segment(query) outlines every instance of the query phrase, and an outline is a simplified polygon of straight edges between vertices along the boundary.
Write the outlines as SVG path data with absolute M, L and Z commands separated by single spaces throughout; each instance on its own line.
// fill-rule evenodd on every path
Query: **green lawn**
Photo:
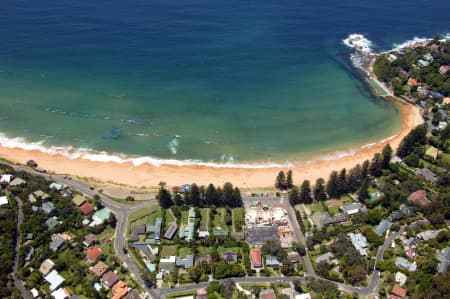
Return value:
M 225 208 L 217 208 L 217 213 L 218 214 L 214 215 L 214 225 L 217 226 L 224 228 L 226 228 L 227 227 L 224 221 L 224 216 L 226 212 Z
M 165 228 L 167 229 L 169 227 L 170 223 L 174 222 L 176 221 L 174 217 L 170 211 L 171 210 L 167 210 L 166 213 L 166 217 Z
M 323 212 L 325 211 L 324 208 L 321 203 L 313 203 L 305 206 L 308 206 L 306 207 L 310 209 L 312 214 L 314 214 L 316 212 Z M 301 206 L 300 207 L 301 209 Z
M 177 254 L 177 246 L 175 245 L 171 245 L 173 246 L 163 246 L 161 250 L 160 255 L 163 258 L 167 258 L 171 256 L 173 256 Z
M 208 228 L 209 222 L 209 208 L 201 208 L 200 211 L 201 219 L 200 223 L 200 227 L 204 228 Z
M 202 255 L 203 254 L 207 254 L 211 253 L 211 247 L 198 247 L 198 253 Z
M 190 248 L 184 247 L 182 247 L 178 249 L 178 256 L 183 257 L 184 257 L 189 254 L 192 254 L 192 252 Z
M 158 206 L 150 206 L 141 209 L 133 213 L 129 216 L 127 228 L 127 233 L 129 233 L 132 225 L 137 224 L 149 224 L 152 217 L 154 221 L 154 219 L 152 214 L 157 213 L 161 214 L 160 213 L 160 207 Z
M 242 227 L 245 223 L 244 222 L 244 208 L 234 208 L 236 209 L 232 209 L 233 229 L 233 231 L 237 232 L 241 232 L 242 231 Z

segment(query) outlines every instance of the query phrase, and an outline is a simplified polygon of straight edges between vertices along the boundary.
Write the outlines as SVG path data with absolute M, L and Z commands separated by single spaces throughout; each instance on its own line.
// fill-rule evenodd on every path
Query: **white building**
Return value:
M 56 270 L 52 270 L 48 275 L 43 278 L 50 284 L 50 290 L 53 291 L 60 287 L 64 282 L 66 280 L 61 276 L 59 274 Z
M 405 284 L 407 280 L 407 276 L 404 274 L 400 272 L 397 272 L 395 276 L 395 281 L 401 286 L 405 285 Z
M 368 246 L 366 238 L 361 234 L 359 233 L 355 234 L 353 233 L 349 233 L 348 236 L 349 236 L 352 243 L 356 250 L 363 256 L 367 256 L 367 254 L 366 250 Z
M 9 184 L 13 179 L 15 177 L 11 174 L 5 174 L 0 176 L 0 183 L 5 183 Z
M 7 196 L 1 196 L 0 199 L 0 206 L 5 205 L 9 204 L 8 203 L 8 199 Z

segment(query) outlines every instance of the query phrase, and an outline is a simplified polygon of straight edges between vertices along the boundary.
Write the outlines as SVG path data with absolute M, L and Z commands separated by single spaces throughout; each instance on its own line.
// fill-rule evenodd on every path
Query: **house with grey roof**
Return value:
M 51 250 L 54 252 L 58 251 L 58 250 L 65 242 L 64 238 L 63 238 L 58 234 L 53 234 L 51 237 L 51 241 L 49 245 Z
M 438 180 L 439 179 L 437 175 L 427 168 L 423 168 L 415 172 L 416 176 L 420 176 L 424 177 L 424 178 L 427 182 L 435 184 Z
M 171 256 L 168 258 L 164 258 L 160 259 L 159 266 L 159 271 L 162 272 L 169 272 L 173 273 L 175 269 L 176 263 L 176 258 L 175 256 Z
M 224 251 L 222 255 L 223 260 L 227 262 L 229 264 L 236 263 L 238 258 L 238 256 L 236 252 L 232 251 Z
M 51 291 L 53 291 L 60 287 L 64 282 L 65 280 L 56 270 L 52 270 L 49 274 L 44 277 L 45 280 L 49 283 L 49 287 Z
M 213 230 L 213 235 L 216 236 L 227 236 L 229 232 L 228 229 L 221 227 L 214 227 Z
M 45 222 L 49 230 L 53 229 L 54 228 L 60 224 L 60 220 L 59 222 L 56 216 L 55 216 L 53 217 L 52 217 L 46 220 L 46 222 Z
M 395 265 L 400 268 L 403 269 L 407 270 L 411 272 L 413 272 L 417 269 L 417 265 L 414 261 L 413 263 L 410 262 L 406 259 L 402 257 L 397 257 L 395 261 Z
M 165 234 L 164 233 L 164 238 L 168 240 L 172 240 L 178 228 L 177 224 L 174 222 L 170 224 Z
M 318 264 L 322 262 L 324 262 L 328 264 L 332 264 L 335 263 L 335 257 L 332 252 L 328 252 L 324 254 L 323 254 L 316 258 L 316 259 L 315 263 Z
M 134 224 L 131 229 L 131 233 L 130 235 L 129 240 L 134 242 L 139 240 L 139 235 L 142 235 L 146 233 L 146 225 L 144 224 Z
M 111 211 L 109 208 L 105 207 L 103 208 L 98 210 L 93 214 L 92 219 L 93 220 L 89 226 L 95 226 L 103 223 L 108 220 L 111 215 Z
M 186 258 L 176 257 L 176 266 L 179 267 L 183 267 L 184 269 L 188 269 L 194 265 L 194 259 L 193 255 L 186 255 Z
M 437 268 L 437 272 L 439 273 L 443 273 L 447 272 L 448 268 L 450 264 L 450 248 L 448 245 L 446 248 L 441 251 L 440 250 L 437 254 L 437 258 L 439 262 Z
M 356 203 L 347 204 L 349 205 L 344 205 L 340 206 L 340 208 L 343 212 L 348 214 L 349 215 L 355 214 L 358 213 L 363 206 L 361 203 L 355 202 Z
M 146 227 L 146 232 L 147 234 L 151 234 L 151 237 L 146 239 L 146 243 L 149 244 L 154 244 L 160 240 L 161 233 L 162 219 L 163 218 L 160 217 L 156 218 L 153 224 L 153 225 L 148 224 Z
M 418 239 L 424 242 L 426 242 L 429 240 L 436 238 L 437 236 L 440 232 L 445 230 L 446 229 L 441 229 L 439 230 L 429 230 L 419 233 L 417 236 Z
M 269 267 L 278 267 L 283 265 L 278 259 L 276 256 L 267 256 L 266 259 L 266 266 Z
M 150 245 L 146 244 L 129 244 L 129 246 L 135 248 L 141 252 L 150 262 L 154 262 L 156 259 L 156 254 L 158 253 L 158 249 L 156 246 L 154 250 Z
M 384 218 L 374 230 L 375 234 L 376 234 L 381 237 L 382 236 L 383 236 L 388 229 L 390 229 L 393 223 L 385 219 Z
M 355 249 L 363 256 L 367 256 L 367 252 L 366 250 L 368 246 L 368 244 L 366 238 L 360 233 L 349 233 L 348 235 Z
M 56 209 L 52 202 L 47 201 L 42 203 L 41 208 L 45 213 L 49 214 L 56 210 Z

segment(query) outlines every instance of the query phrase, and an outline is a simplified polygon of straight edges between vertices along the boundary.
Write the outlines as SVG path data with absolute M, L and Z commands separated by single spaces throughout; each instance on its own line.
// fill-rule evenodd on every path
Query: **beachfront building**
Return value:
M 188 222 L 189 223 L 180 225 L 179 232 L 179 238 L 181 239 L 185 239 L 189 242 L 190 242 L 194 239 L 195 229 L 195 221 L 196 215 L 195 210 L 192 206 L 189 210 L 188 215 Z

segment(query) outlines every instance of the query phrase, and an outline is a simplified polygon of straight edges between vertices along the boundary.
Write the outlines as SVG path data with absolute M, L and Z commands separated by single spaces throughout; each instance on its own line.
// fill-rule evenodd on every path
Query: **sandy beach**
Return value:
M 211 183 L 220 184 L 231 181 L 234 185 L 244 188 L 273 187 L 276 175 L 282 168 L 259 168 L 251 169 L 247 168 L 225 167 L 220 168 L 194 165 L 186 166 L 162 165 L 158 167 L 147 164 L 135 166 L 131 163 L 97 162 L 84 159 L 70 159 L 60 154 L 52 155 L 37 150 L 31 151 L 18 148 L 12 148 L 0 147 L 0 156 L 12 162 L 25 163 L 30 159 L 36 160 L 40 167 L 59 174 L 68 174 L 82 178 L 91 178 L 106 182 L 112 182 L 137 187 L 152 187 L 163 181 L 172 186 L 188 183 L 207 184 Z M 333 160 L 323 160 L 319 159 L 308 161 L 300 161 L 289 169 L 293 170 L 295 183 L 299 184 L 302 180 L 307 179 L 313 181 L 320 177 L 327 179 L 331 171 L 345 168 L 349 169 L 367 159 L 371 159 L 374 154 L 379 152 L 388 142 L 395 150 L 404 136 L 413 128 L 423 122 L 419 108 L 399 103 L 402 114 L 402 123 L 396 135 L 390 139 L 356 151 L 354 154 Z

